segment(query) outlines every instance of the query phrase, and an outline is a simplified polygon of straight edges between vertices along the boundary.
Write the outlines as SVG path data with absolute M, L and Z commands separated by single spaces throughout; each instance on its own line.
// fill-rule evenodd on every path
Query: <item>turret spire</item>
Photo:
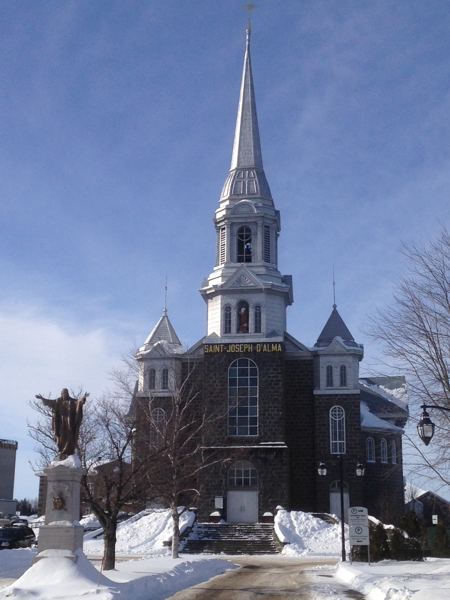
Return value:
M 242 197 L 253 198 L 257 197 L 266 199 L 273 202 L 269 186 L 264 172 L 257 114 L 252 72 L 250 47 L 251 43 L 251 27 L 246 29 L 246 41 L 243 72 L 242 73 L 231 164 L 229 174 L 222 191 L 221 201 L 233 198 L 240 200 Z M 250 4 L 243 7 L 250 9 L 257 6 Z
M 250 48 L 251 34 L 251 29 L 246 29 L 246 47 L 237 116 L 232 158 L 230 170 L 241 168 L 256 168 L 263 169 L 261 148 L 252 73 Z

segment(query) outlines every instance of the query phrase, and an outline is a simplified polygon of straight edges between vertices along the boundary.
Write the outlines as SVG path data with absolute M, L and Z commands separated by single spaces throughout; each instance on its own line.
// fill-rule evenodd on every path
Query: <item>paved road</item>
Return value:
M 257 557 L 233 557 L 232 562 L 241 565 L 241 569 L 235 569 L 208 581 L 179 592 L 170 598 L 173 600 L 326 600 L 363 599 L 362 595 L 346 588 L 337 583 L 326 571 L 321 569 L 313 570 L 318 566 L 328 566 L 332 567 L 337 563 L 337 559 L 320 559 L 277 557 Z

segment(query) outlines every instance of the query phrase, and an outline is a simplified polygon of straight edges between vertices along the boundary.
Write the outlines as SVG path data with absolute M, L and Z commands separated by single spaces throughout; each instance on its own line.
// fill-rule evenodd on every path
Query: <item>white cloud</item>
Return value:
M 37 307 L 21 305 L 17 307 L 0 307 L 0 327 L 2 342 L 0 349 L 0 410 L 2 415 L 0 437 L 19 441 L 15 487 L 15 497 L 37 496 L 37 484 L 28 465 L 28 460 L 33 458 L 33 443 L 27 436 L 27 419 L 34 419 L 34 413 L 27 403 L 37 394 L 57 396 L 63 387 L 76 390 L 81 386 L 91 393 L 92 400 L 108 386 L 108 373 L 113 365 L 119 363 L 121 353 L 127 348 L 126 341 L 117 337 L 114 331 L 103 328 L 88 328 L 66 320 L 63 324 L 60 319 L 45 314 Z

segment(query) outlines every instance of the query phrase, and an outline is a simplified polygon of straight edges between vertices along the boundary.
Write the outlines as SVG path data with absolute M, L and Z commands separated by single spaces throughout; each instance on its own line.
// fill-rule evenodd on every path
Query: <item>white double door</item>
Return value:
M 232 523 L 253 523 L 258 522 L 258 491 L 233 490 L 227 492 L 227 522 Z

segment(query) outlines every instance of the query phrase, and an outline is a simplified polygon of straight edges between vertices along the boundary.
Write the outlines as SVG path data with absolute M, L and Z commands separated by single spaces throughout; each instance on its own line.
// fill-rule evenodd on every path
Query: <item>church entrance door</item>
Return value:
M 258 522 L 258 491 L 242 490 L 230 490 L 227 494 L 227 522 L 232 523 L 253 523 Z
M 335 515 L 341 518 L 341 510 L 340 489 L 340 485 L 338 481 L 337 481 L 332 484 L 330 491 L 330 513 Z M 348 485 L 344 482 L 344 520 L 347 524 L 348 520 L 349 496 Z

